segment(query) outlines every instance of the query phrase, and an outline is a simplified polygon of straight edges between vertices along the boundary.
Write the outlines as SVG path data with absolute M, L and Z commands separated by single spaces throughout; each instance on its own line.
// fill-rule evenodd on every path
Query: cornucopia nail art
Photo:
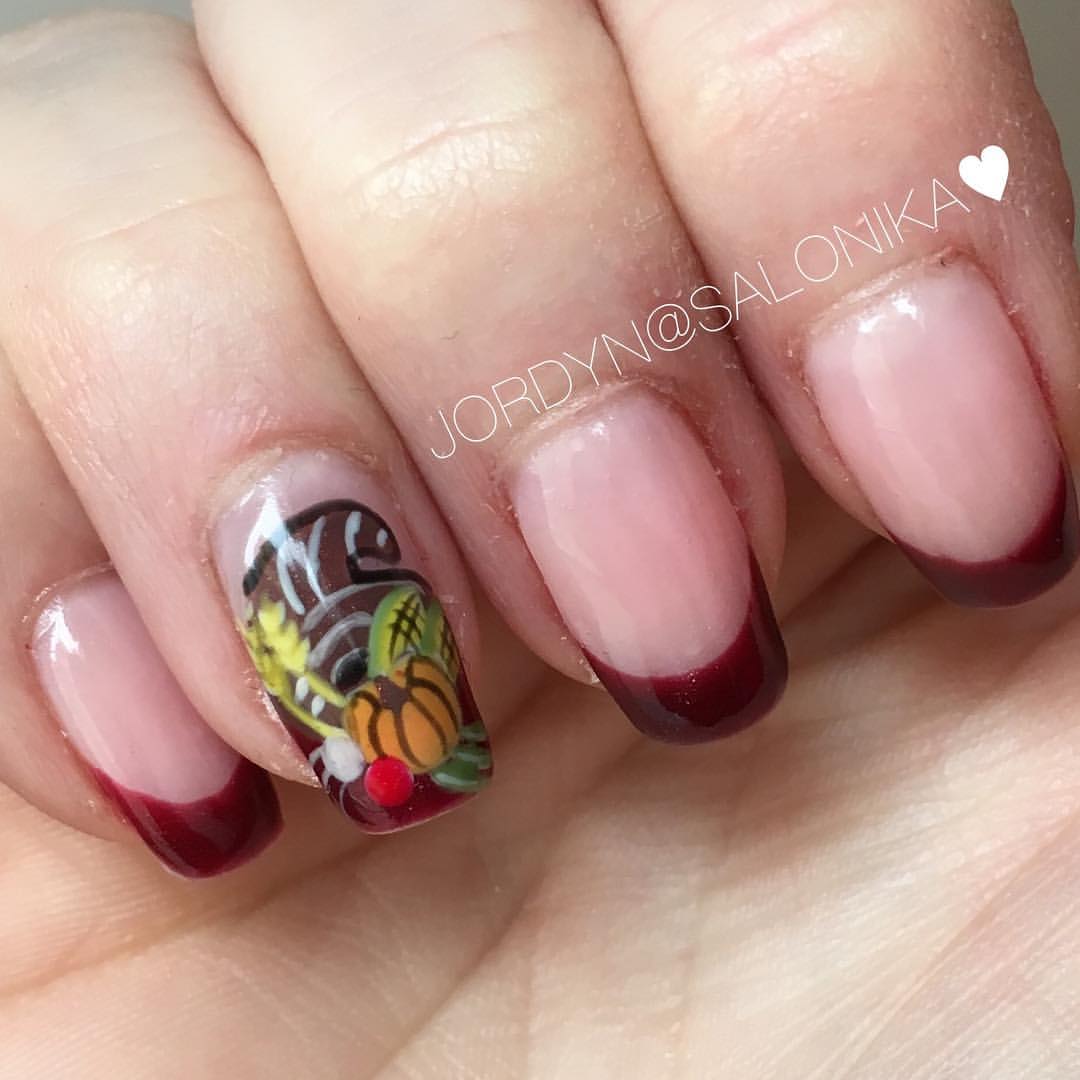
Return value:
M 314 452 L 288 458 L 225 518 L 217 533 L 219 564 L 231 565 L 239 580 L 228 581 L 242 633 L 259 676 L 278 713 L 331 798 L 346 815 L 370 832 L 385 832 L 412 825 L 440 813 L 486 786 L 493 768 L 487 735 L 474 703 L 446 612 L 425 578 L 413 566 L 394 527 L 372 504 L 372 487 L 339 458 Z M 243 549 L 242 567 L 233 558 L 238 543 Z

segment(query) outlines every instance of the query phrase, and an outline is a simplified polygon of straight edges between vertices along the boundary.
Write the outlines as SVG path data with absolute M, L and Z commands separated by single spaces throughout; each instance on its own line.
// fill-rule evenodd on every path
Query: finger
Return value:
M 195 712 L 152 642 L 123 584 L 111 569 L 105 568 L 58 585 L 51 593 L 36 622 L 32 650 L 42 688 L 72 748 L 103 793 L 165 866 L 187 877 L 209 877 L 233 868 L 257 855 L 279 832 L 281 821 L 276 797 L 267 775 L 221 740 Z
M 104 553 L 62 475 L 28 407 L 22 399 L 6 365 L 0 364 L 0 413 L 6 421 L 0 427 L 0 459 L 7 465 L 0 473 L 0 504 L 7 510 L 6 543 L 13 556 L 0 561 L 0 605 L 8 632 L 0 637 L 0 645 L 5 651 L 0 660 L 10 677 L 0 680 L 4 721 L 0 726 L 0 775 L 4 783 L 49 814 L 82 829 L 105 836 L 122 835 L 115 816 L 106 812 L 69 752 L 55 726 L 43 720 L 41 695 L 18 639 L 36 596 L 56 581 L 103 561 Z M 68 539 L 64 546 L 43 545 L 36 541 L 44 526 L 59 531 Z
M 209 723 L 242 754 L 292 777 L 316 775 L 348 816 L 377 831 L 410 824 L 454 805 L 486 783 L 491 762 L 449 625 L 462 629 L 466 653 L 474 650 L 467 582 L 444 527 L 318 303 L 259 161 L 228 120 L 199 65 L 190 29 L 167 20 L 105 16 L 39 27 L 8 46 L 0 134 L 19 169 L 0 169 L 4 306 L 0 332 L 27 395 L 172 672 Z M 251 672 L 252 660 L 277 709 L 275 717 Z
M 844 507 L 889 533 L 944 595 L 969 604 L 1013 604 L 1039 593 L 1065 575 L 1078 551 L 1075 498 L 1058 440 L 1075 459 L 1080 435 L 1077 365 L 1080 348 L 1080 293 L 1072 244 L 1072 210 L 1053 127 L 1037 95 L 1012 8 L 997 0 L 913 4 L 896 0 L 874 5 L 793 0 L 778 4 L 656 4 L 642 0 L 603 0 L 603 8 L 624 53 L 652 143 L 713 280 L 724 292 L 743 352 L 774 410 L 815 475 Z M 967 176 L 983 193 L 961 183 L 958 162 L 995 145 Z
M 195 6 L 201 43 L 219 88 L 269 168 L 330 311 L 402 434 L 486 587 L 519 633 L 539 654 L 571 673 L 581 652 L 638 727 L 659 738 L 692 742 L 737 730 L 766 711 L 782 689 L 786 660 L 751 548 L 774 579 L 782 546 L 783 514 L 776 457 L 729 343 L 689 322 L 689 298 L 701 273 L 649 156 L 612 46 L 591 10 L 577 3 L 435 4 L 206 2 Z M 645 318 L 660 296 L 683 299 L 649 324 Z
M 107 838 L 126 838 L 135 832 L 166 866 L 189 877 L 207 877 L 239 865 L 263 850 L 281 824 L 276 799 L 267 777 L 214 735 L 179 691 L 134 612 L 123 585 L 103 563 L 104 551 L 5 365 L 0 367 L 0 462 L 0 504 L 4 509 L 6 558 L 1 562 L 0 617 L 8 630 L 0 639 L 0 713 L 0 780 L 49 815 L 85 831 Z M 42 543 L 44 536 L 55 536 L 62 542 Z

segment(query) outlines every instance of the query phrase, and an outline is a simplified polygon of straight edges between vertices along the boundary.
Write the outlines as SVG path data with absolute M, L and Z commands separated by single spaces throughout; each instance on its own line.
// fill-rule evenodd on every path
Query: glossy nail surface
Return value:
M 786 678 L 786 656 L 766 592 L 738 516 L 694 431 L 673 407 L 649 390 L 637 388 L 614 394 L 579 414 L 528 455 L 512 479 L 512 497 L 523 536 L 563 618 L 601 680 L 635 725 L 655 738 L 673 742 L 700 742 L 735 732 L 764 714 L 778 698 Z
M 1077 552 L 1077 517 L 1073 484 L 1026 351 L 989 280 L 971 263 L 954 261 L 925 265 L 851 314 L 813 334 L 806 352 L 806 376 L 824 423 L 840 455 L 886 529 L 934 585 L 949 599 L 972 605 L 1004 605 L 1026 601 L 1057 582 L 1073 565 Z
M 402 523 L 392 524 L 389 495 L 348 460 L 328 453 L 304 452 L 286 458 L 219 521 L 215 534 L 216 559 L 255 666 L 279 714 L 332 799 L 346 815 L 371 832 L 393 831 L 430 818 L 480 790 L 491 777 L 491 757 L 485 729 L 476 709 L 445 612 L 425 578 L 415 569 L 419 556 Z
M 280 830 L 278 802 L 268 777 L 221 740 L 195 712 L 152 643 L 126 590 L 113 572 L 104 570 L 73 582 L 56 592 L 38 619 L 32 653 L 38 674 L 66 737 L 106 795 L 164 865 L 187 877 L 207 877 L 238 866 L 260 852 Z

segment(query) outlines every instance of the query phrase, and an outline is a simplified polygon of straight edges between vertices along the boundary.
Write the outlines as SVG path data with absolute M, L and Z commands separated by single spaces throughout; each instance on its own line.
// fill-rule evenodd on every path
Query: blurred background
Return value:
M 1080 82 L 1077 59 L 1080 54 L 1080 0 L 1013 0 L 1023 25 L 1040 90 L 1056 122 L 1062 141 L 1066 160 L 1080 203 Z M 190 0 L 53 0 L 0 0 L 0 32 L 47 15 L 104 7 L 151 10 L 189 17 Z M 1077 229 L 1077 242 L 1080 249 L 1080 228 Z

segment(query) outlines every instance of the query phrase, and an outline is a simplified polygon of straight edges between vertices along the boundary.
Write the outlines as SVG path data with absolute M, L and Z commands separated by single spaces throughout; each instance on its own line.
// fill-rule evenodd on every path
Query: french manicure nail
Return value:
M 1078 530 L 1074 486 L 1024 346 L 988 279 L 971 263 L 957 260 L 928 264 L 839 321 L 812 334 L 805 356 L 806 378 L 837 451 L 890 535 L 937 589 L 955 602 L 978 606 L 1012 605 L 1032 598 L 1060 580 L 1076 561 Z
M 786 656 L 768 597 L 740 520 L 703 448 L 687 421 L 650 390 L 632 387 L 584 411 L 527 455 L 512 478 L 511 496 L 523 536 L 558 609 L 599 678 L 632 722 L 648 735 L 668 742 L 695 743 L 734 733 L 763 715 L 777 701 L 786 680 Z
M 58 588 L 38 618 L 32 648 L 36 670 L 65 736 L 109 800 L 165 866 L 186 877 L 208 877 L 235 867 L 257 855 L 278 833 L 281 823 L 277 800 L 268 776 L 222 741 L 195 712 L 155 648 L 125 588 L 112 571 L 100 571 Z
M 418 567 L 418 552 L 403 523 L 394 521 L 393 502 L 379 484 L 342 456 L 307 450 L 286 457 L 219 520 L 213 537 L 218 567 L 258 674 L 279 715 L 334 803 L 367 832 L 386 832 L 412 825 L 445 811 L 482 789 L 490 779 L 492 764 L 486 732 L 476 708 L 445 611 Z

